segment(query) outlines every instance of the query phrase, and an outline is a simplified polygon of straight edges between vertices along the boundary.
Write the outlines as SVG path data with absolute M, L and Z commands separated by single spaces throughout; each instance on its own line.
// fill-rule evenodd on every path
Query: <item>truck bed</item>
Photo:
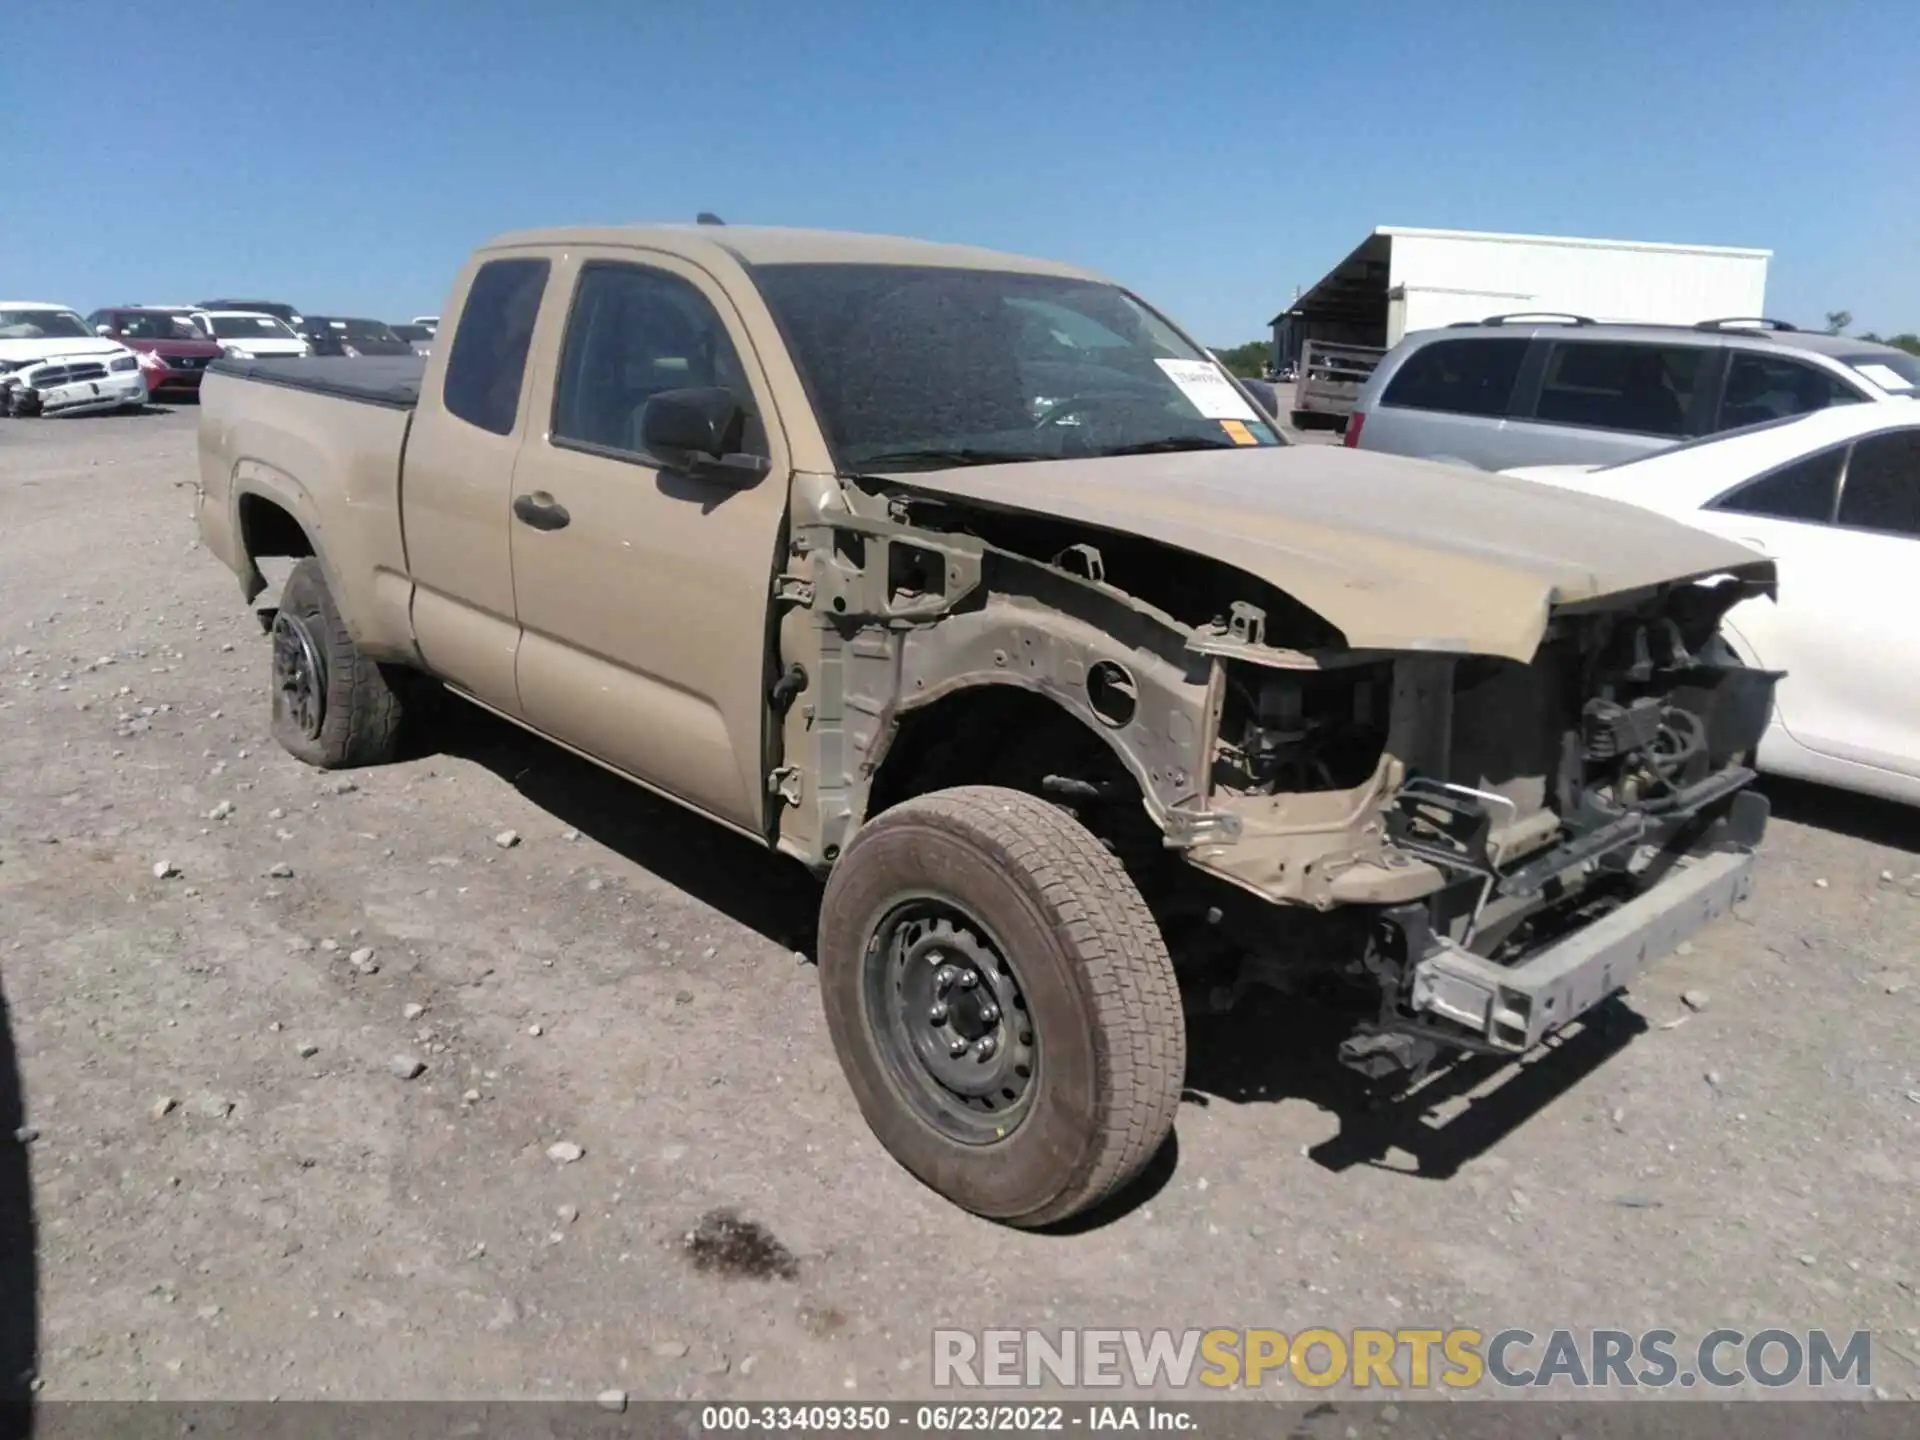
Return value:
M 254 381 L 407 411 L 417 405 L 427 359 L 419 356 L 360 357 L 325 356 L 305 358 L 241 359 L 221 358 L 207 368 L 213 372 L 235 375 Z
M 401 471 L 407 439 L 416 416 L 424 362 L 416 357 L 320 357 L 257 361 L 223 359 L 210 367 L 202 386 L 199 420 L 200 513 L 203 541 L 239 576 L 251 600 L 262 577 L 249 558 L 248 533 L 259 530 L 283 540 L 288 526 L 297 526 L 313 550 L 328 560 L 330 589 L 351 634 L 375 658 L 408 658 L 411 649 L 410 594 L 400 514 Z

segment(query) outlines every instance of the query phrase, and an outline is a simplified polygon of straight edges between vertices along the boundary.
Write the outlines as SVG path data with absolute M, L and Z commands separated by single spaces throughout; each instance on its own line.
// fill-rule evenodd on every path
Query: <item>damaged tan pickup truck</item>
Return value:
M 1742 896 L 1767 814 L 1744 762 L 1768 716 L 1775 675 L 1738 667 L 1715 636 L 1723 612 L 1774 585 L 1770 563 L 1733 544 L 1608 500 L 1367 452 L 1288 446 L 1201 346 L 1127 290 L 1065 265 L 873 236 L 703 226 L 522 232 L 482 248 L 458 278 L 430 361 L 220 362 L 206 381 L 200 427 L 201 533 L 259 603 L 262 557 L 300 557 L 270 610 L 273 730 L 290 752 L 320 767 L 387 760 L 431 680 L 806 864 L 826 879 L 817 952 L 828 1030 L 867 1122 L 904 1166 L 960 1205 L 1020 1226 L 1051 1223 L 1096 1203 L 1135 1173 L 1168 1135 L 1182 1091 L 1189 1010 L 1225 1004 L 1254 982 L 1348 997 L 1339 1057 L 1383 1079 L 1471 1052 L 1518 1056 L 1610 995 Z

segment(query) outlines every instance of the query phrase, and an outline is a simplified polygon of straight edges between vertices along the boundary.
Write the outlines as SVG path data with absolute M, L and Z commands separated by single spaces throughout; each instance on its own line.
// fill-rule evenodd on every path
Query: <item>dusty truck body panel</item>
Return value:
M 277 736 L 312 764 L 353 764 L 390 753 L 408 669 L 804 863 L 826 878 L 820 958 L 829 1025 L 868 1121 L 913 1171 L 979 1212 L 1034 1225 L 1083 1209 L 1141 1165 L 1177 1108 L 1185 1038 L 1178 1011 L 1265 985 L 1335 982 L 1363 996 L 1341 1057 L 1370 1075 L 1419 1070 L 1448 1053 L 1517 1053 L 1579 1017 L 1743 893 L 1766 816 L 1743 759 L 1764 726 L 1774 675 L 1739 668 L 1715 639 L 1728 608 L 1773 589 L 1770 561 L 1635 507 L 1369 452 L 1287 447 L 1201 346 L 1120 287 L 1071 266 L 892 238 L 705 226 L 520 232 L 481 248 L 457 277 L 431 359 L 215 367 L 203 390 L 200 515 L 206 543 L 257 600 L 263 554 L 302 557 L 273 618 Z
M 199 422 L 201 531 L 212 552 L 240 576 L 246 599 L 255 599 L 266 583 L 251 560 L 261 545 L 285 540 L 273 531 L 281 514 L 292 517 L 329 575 L 330 586 L 358 644 L 380 658 L 413 663 L 419 659 L 408 618 L 408 570 L 400 523 L 401 462 L 418 386 L 418 364 L 398 374 L 377 362 L 315 360 L 302 363 L 302 384 L 291 384 L 283 362 L 216 361 L 203 382 Z M 378 365 L 374 375 L 345 368 Z M 264 526 L 250 550 L 248 532 Z
M 1204 554 L 1279 588 L 1329 621 L 1352 649 L 1412 649 L 1502 656 L 1525 663 L 1539 647 L 1550 608 L 1753 563 L 1751 550 L 1683 527 L 1649 531 L 1629 506 L 1592 496 L 1593 504 L 1539 505 L 1522 480 L 1463 492 L 1456 467 L 1428 462 L 1380 467 L 1350 463 L 1366 454 L 1327 447 L 1291 447 L 1244 455 L 1228 452 L 969 467 L 914 478 L 916 489 L 1069 519 Z

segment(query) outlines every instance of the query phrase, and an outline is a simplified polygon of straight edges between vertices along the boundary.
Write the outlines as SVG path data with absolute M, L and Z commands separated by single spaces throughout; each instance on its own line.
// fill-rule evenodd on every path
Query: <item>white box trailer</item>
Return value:
M 1639 242 L 1402 229 L 1384 231 L 1390 241 L 1385 345 L 1391 347 L 1408 333 L 1510 312 L 1545 311 L 1578 314 L 1603 322 L 1694 323 L 1704 319 L 1763 316 L 1767 265 L 1771 251 Z
M 1276 370 L 1336 347 L 1348 352 L 1388 350 L 1408 333 L 1501 314 L 1548 312 L 1581 315 L 1600 321 L 1689 324 L 1708 319 L 1762 316 L 1770 250 L 1748 248 L 1381 226 L 1272 321 Z M 1326 396 L 1303 397 L 1311 413 L 1329 413 Z

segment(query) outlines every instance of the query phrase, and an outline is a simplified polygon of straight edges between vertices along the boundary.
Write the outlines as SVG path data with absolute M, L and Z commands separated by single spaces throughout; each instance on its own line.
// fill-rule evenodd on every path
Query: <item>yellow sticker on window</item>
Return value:
M 1224 419 L 1219 422 L 1222 428 L 1234 444 L 1242 446 L 1256 446 L 1259 442 L 1243 421 L 1235 419 Z

